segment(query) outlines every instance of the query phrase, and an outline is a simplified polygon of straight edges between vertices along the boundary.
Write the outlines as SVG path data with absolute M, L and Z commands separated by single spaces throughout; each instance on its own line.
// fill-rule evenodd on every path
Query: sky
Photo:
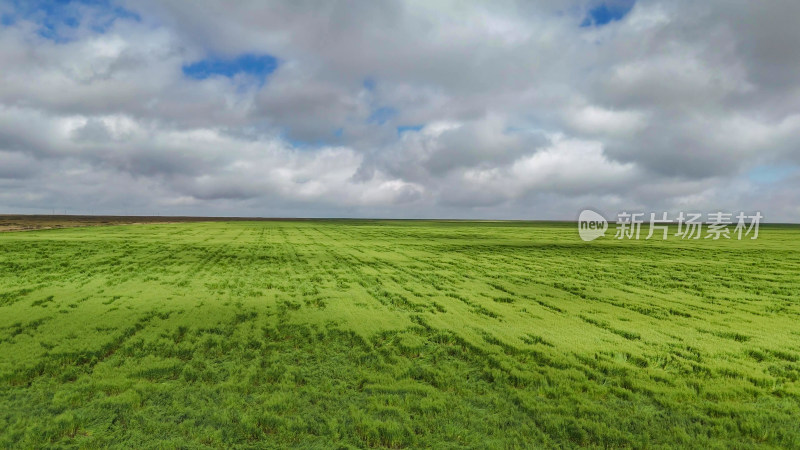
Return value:
M 613 218 L 620 211 L 762 212 L 765 222 L 800 222 L 800 4 L 797 0 L 727 0 L 435 1 L 182 1 L 172 0 L 0 1 L 0 213 L 41 213 L 233 216 L 509 219 L 575 219 L 583 208 L 591 208 Z

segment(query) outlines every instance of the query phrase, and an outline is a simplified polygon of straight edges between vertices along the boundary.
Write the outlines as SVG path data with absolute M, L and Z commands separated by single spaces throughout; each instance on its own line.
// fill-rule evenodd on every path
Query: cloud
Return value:
M 458 182 L 446 185 L 443 195 L 443 203 L 467 205 L 477 197 L 482 207 L 526 196 L 530 192 L 578 196 L 588 192 L 599 191 L 607 193 L 623 194 L 640 181 L 635 167 L 631 164 L 622 164 L 609 161 L 604 155 L 600 144 L 596 142 L 569 140 L 559 136 L 554 136 L 552 145 L 531 155 L 521 158 L 506 166 L 466 170 L 458 174 Z
M 0 181 L 0 211 L 43 211 L 64 207 L 103 212 L 162 209 L 173 213 L 251 215 L 539 218 L 573 218 L 575 208 L 591 206 L 601 210 L 700 207 L 739 209 L 756 207 L 780 220 L 800 220 L 800 211 L 790 206 L 800 182 L 792 173 L 767 183 L 750 179 L 757 167 L 800 166 L 800 84 L 794 75 L 800 68 L 797 1 L 781 0 L 757 5 L 744 1 L 582 1 L 563 3 L 502 1 L 491 4 L 443 1 L 226 2 L 211 0 L 193 8 L 178 0 L 131 2 L 75 2 L 60 6 L 0 2 Z
M 13 152 L 0 151 L 0 160 L 4 161 L 0 169 L 0 180 L 21 180 L 29 178 L 35 174 L 39 168 L 34 158 L 25 154 Z

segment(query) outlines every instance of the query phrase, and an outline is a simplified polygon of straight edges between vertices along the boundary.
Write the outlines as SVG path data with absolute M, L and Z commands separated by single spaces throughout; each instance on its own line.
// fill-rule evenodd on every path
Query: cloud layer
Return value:
M 222 215 L 574 219 L 584 206 L 613 214 L 622 210 L 762 211 L 768 221 L 800 221 L 800 51 L 799 2 L 788 0 L 755 3 L 747 1 L 609 1 L 464 3 L 459 1 L 195 2 L 155 1 L 44 4 L 0 1 L 0 212 L 46 212 Z

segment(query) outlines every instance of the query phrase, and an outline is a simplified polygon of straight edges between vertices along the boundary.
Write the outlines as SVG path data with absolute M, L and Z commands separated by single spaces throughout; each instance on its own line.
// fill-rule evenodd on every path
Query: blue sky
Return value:
M 617 1 L 610 1 L 600 2 L 590 7 L 586 17 L 581 23 L 581 27 L 596 26 L 601 26 L 606 25 L 612 22 L 621 20 L 628 14 L 635 4 L 635 0 L 619 0 Z
M 778 183 L 790 177 L 798 172 L 798 167 L 796 166 L 759 165 L 748 172 L 749 179 L 755 182 L 769 184 Z
M 103 33 L 118 19 L 141 20 L 137 14 L 110 0 L 64 0 L 42 1 L 24 1 L 16 0 L 11 3 L 11 11 L 2 14 L 2 23 L 9 25 L 19 20 L 28 20 L 38 25 L 37 31 L 40 36 L 59 42 L 64 42 L 72 39 L 77 28 L 82 25 L 95 32 Z
M 275 71 L 278 66 L 278 60 L 274 56 L 268 55 L 261 55 L 245 54 L 234 58 L 216 57 L 210 57 L 184 65 L 182 68 L 184 74 L 189 77 L 200 80 L 213 76 L 222 76 L 230 78 L 238 74 L 245 74 L 253 76 L 263 82 L 269 74 Z

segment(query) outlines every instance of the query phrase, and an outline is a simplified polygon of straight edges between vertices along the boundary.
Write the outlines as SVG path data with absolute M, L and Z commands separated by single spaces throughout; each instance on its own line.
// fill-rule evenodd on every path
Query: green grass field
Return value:
M 3 233 L 0 241 L 0 447 L 76 446 L 183 447 L 556 447 L 589 446 L 800 447 L 800 227 L 763 226 L 757 241 L 579 241 L 575 224 L 388 221 L 305 221 L 135 225 Z

